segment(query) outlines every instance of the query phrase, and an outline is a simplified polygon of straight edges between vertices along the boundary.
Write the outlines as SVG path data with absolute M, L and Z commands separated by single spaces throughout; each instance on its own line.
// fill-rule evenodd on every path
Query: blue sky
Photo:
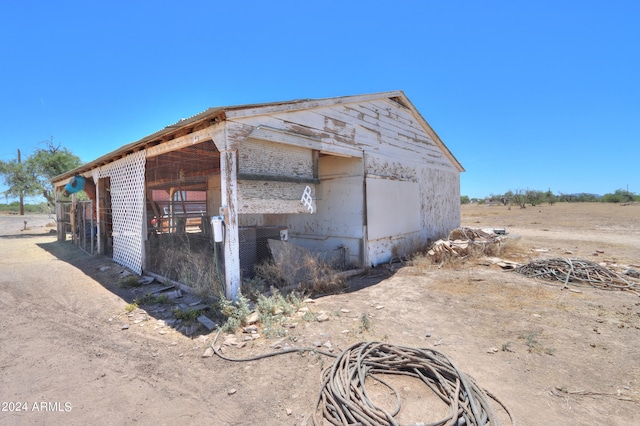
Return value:
M 461 194 L 476 197 L 522 189 L 551 190 L 555 193 L 589 192 L 602 194 L 623 188 L 640 194 L 640 23 L 640 2 L 634 1 L 396 1 L 189 1 L 55 1 L 1 0 L 0 13 L 0 160 L 14 159 L 19 147 L 24 158 L 51 136 L 86 162 L 213 106 L 342 96 L 402 89 L 466 169 L 461 178 Z

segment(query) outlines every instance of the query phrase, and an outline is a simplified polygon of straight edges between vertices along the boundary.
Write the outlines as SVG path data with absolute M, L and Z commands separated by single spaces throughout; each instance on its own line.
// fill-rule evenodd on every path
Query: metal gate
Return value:
M 62 208 L 61 207 L 62 214 L 60 219 L 62 224 L 62 232 L 63 234 L 60 239 L 63 241 L 66 241 L 69 235 L 73 235 L 72 222 L 72 201 L 58 201 Z
M 75 228 L 74 243 L 88 254 L 93 255 L 96 244 L 97 229 L 96 222 L 94 218 L 94 204 L 92 200 L 88 200 L 86 201 L 79 201 L 76 203 Z
M 90 199 L 85 201 L 67 202 L 61 202 L 62 206 L 62 218 L 64 237 L 65 241 L 70 233 L 72 243 L 93 256 L 96 245 L 97 226 L 94 217 L 94 204 Z

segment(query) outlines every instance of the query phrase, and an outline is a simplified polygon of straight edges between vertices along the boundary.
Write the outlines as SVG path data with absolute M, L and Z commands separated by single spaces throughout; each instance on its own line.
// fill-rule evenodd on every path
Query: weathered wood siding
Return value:
M 313 161 L 312 150 L 306 148 L 253 139 L 248 139 L 240 144 L 238 155 L 238 174 L 261 175 L 279 177 L 313 178 Z
M 343 161 L 351 166 L 339 172 L 340 177 L 329 178 L 331 173 L 321 173 L 315 195 L 318 210 L 312 215 L 288 215 L 283 219 L 290 228 L 290 240 L 305 246 L 322 249 L 329 256 L 345 241 L 352 241 L 353 250 L 366 265 L 376 265 L 412 251 L 458 226 L 460 221 L 459 190 L 459 171 L 445 151 L 431 137 L 432 131 L 409 109 L 390 99 L 379 99 L 345 103 L 335 103 L 302 110 L 272 111 L 259 115 L 227 115 L 227 119 L 252 127 L 265 126 L 320 140 L 325 152 L 345 153 L 337 150 L 341 147 L 364 153 L 363 158 L 340 159 L 330 156 L 323 156 L 320 163 L 328 170 Z M 298 164 L 299 158 L 294 154 L 291 161 Z M 291 173 L 300 173 L 287 164 Z M 366 216 L 363 206 L 368 205 Z M 368 215 L 368 223 L 363 222 Z
M 422 182 L 420 195 L 421 199 L 422 223 L 422 227 L 426 232 L 426 237 L 431 240 L 446 237 L 451 230 L 460 226 L 461 217 L 460 206 L 460 177 L 459 173 L 446 170 L 425 168 L 421 170 L 420 182 Z
M 256 180 L 238 180 L 238 214 L 267 214 L 310 213 L 307 209 L 300 201 L 306 186 L 311 188 L 312 197 L 315 197 L 315 185 L 303 183 L 279 182 Z
M 444 167 L 440 164 L 425 163 L 420 157 L 416 159 L 406 156 L 406 151 L 396 150 L 385 155 L 376 152 L 366 156 L 365 168 L 367 175 L 367 200 L 369 216 L 368 229 L 368 258 L 371 265 L 387 262 L 393 257 L 402 256 L 424 247 L 431 241 L 444 235 L 460 224 L 459 179 L 459 172 L 452 167 Z M 384 209 L 385 199 L 389 208 Z M 380 188 L 369 188 L 373 184 Z
M 238 147 L 238 214 L 272 214 L 309 213 L 307 208 L 299 202 L 307 185 L 311 188 L 313 198 L 315 198 L 315 185 L 304 181 L 313 178 L 314 173 L 313 154 L 312 149 L 253 139 L 247 139 Z M 303 182 L 290 182 L 297 178 Z
M 449 159 L 430 137 L 422 126 L 420 120 L 408 109 L 390 100 L 380 100 L 339 104 L 320 107 L 310 110 L 278 112 L 262 115 L 233 118 L 232 114 L 228 114 L 228 120 L 237 120 L 245 124 L 256 127 L 262 125 L 310 136 L 317 138 L 329 146 L 334 145 L 342 145 L 373 153 L 379 153 L 388 158 L 398 157 L 394 152 L 404 153 L 404 157 L 435 167 L 456 170 Z

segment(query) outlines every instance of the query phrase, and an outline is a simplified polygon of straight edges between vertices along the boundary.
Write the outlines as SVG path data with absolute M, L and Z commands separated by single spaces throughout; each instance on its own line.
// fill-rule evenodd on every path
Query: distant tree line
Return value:
M 24 212 L 29 213 L 52 213 L 52 207 L 45 202 L 35 204 L 29 203 L 23 204 L 23 208 Z M 15 201 L 7 204 L 0 204 L 0 213 L 5 213 L 18 214 L 20 211 L 20 205 L 19 201 Z
M 543 204 L 547 204 L 551 205 L 557 202 L 604 202 L 615 203 L 640 202 L 640 196 L 627 190 L 619 189 L 612 193 L 608 193 L 601 196 L 594 194 L 587 193 L 569 194 L 555 194 L 551 191 L 528 190 L 522 190 L 508 191 L 503 194 L 491 194 L 483 199 L 473 198 L 466 196 L 460 196 L 461 204 L 477 203 L 482 204 L 507 205 L 516 205 L 525 208 L 527 204 L 533 206 Z

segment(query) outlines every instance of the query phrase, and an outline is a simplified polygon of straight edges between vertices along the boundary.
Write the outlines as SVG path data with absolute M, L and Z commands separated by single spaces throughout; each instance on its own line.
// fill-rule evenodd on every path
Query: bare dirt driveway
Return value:
M 319 375 L 334 359 L 306 351 L 247 362 L 229 362 L 216 357 L 202 357 L 216 334 L 204 329 L 189 337 L 164 323 L 163 310 L 152 306 L 128 315 L 124 308 L 133 300 L 133 292 L 116 285 L 121 268 L 103 256 L 91 257 L 68 244 L 57 242 L 45 216 L 29 217 L 26 231 L 22 219 L 0 215 L 0 424 L 101 425 L 121 424 L 292 425 L 309 424 L 321 384 Z M 570 291 L 499 269 L 481 258 L 440 268 L 422 262 L 377 269 L 350 284 L 361 289 L 315 299 L 305 305 L 311 311 L 329 318 L 325 321 L 292 319 L 284 337 L 248 339 L 238 332 L 235 342 L 221 347 L 227 356 L 246 357 L 289 347 L 320 347 L 338 353 L 357 341 L 383 341 L 402 346 L 432 348 L 444 353 L 462 370 L 509 407 L 519 425 L 640 425 L 640 297 L 630 292 L 601 290 L 590 287 L 574 287 Z M 510 234 L 520 236 L 507 254 L 518 261 L 548 257 L 574 257 L 603 263 L 618 271 L 630 266 L 640 270 L 640 205 L 559 204 L 522 209 L 493 206 L 463 206 L 462 225 L 481 228 L 505 227 Z M 403 404 L 399 424 L 435 421 L 444 417 L 448 409 L 423 386 L 408 379 L 397 379 Z M 508 424 L 508 416 L 496 406 L 501 422 Z

